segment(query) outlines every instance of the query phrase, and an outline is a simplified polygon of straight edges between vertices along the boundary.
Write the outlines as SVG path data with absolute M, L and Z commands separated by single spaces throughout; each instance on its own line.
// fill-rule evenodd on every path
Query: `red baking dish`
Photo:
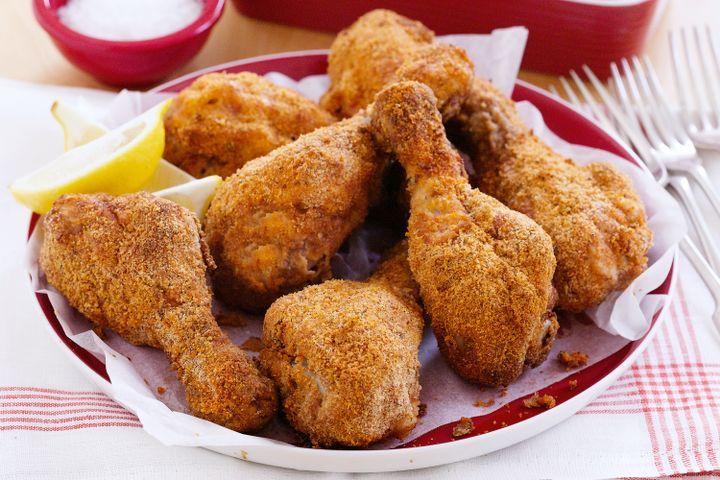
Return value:
M 422 1 L 407 0 L 232 0 L 241 13 L 250 17 L 302 27 L 336 32 L 348 26 L 363 13 L 376 8 L 387 8 L 422 22 L 438 34 L 463 33 L 485 33 L 495 28 L 522 25 L 530 31 L 522 68 L 556 74 L 565 74 L 569 70 L 587 63 L 597 74 L 608 75 L 610 62 L 635 54 L 641 50 L 655 13 L 665 4 L 664 0 L 429 0 Z

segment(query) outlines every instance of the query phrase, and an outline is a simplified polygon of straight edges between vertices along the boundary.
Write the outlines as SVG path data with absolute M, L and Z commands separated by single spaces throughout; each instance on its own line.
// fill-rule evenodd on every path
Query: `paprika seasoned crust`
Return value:
M 512 101 L 485 80 L 476 78 L 460 113 L 450 122 L 449 129 L 457 133 L 453 138 L 472 158 L 478 188 L 511 208 L 527 215 L 541 225 L 552 239 L 557 261 L 554 283 L 559 295 L 558 307 L 569 311 L 580 312 L 599 304 L 613 291 L 625 289 L 646 267 L 648 251 L 652 244 L 652 231 L 647 227 L 644 207 L 629 178 L 608 163 L 593 163 L 581 166 L 559 154 L 537 137 L 521 120 Z
M 129 194 L 116 197 L 102 194 L 65 195 L 59 198 L 43 221 L 44 239 L 40 254 L 40 264 L 50 284 L 63 294 L 71 305 L 99 327 L 111 329 L 130 343 L 164 349 L 184 388 L 189 409 L 195 415 L 241 432 L 259 430 L 275 413 L 278 404 L 275 387 L 268 378 L 260 374 L 253 361 L 220 330 L 211 312 L 212 295 L 206 275 L 214 266 L 204 241 L 197 218 L 188 210 L 172 202 L 144 193 Z
M 511 210 L 493 198 L 471 187 L 464 172 L 462 159 L 449 143 L 431 89 L 417 82 L 401 82 L 385 88 L 378 94 L 372 112 L 371 124 L 379 145 L 393 153 L 406 172 L 410 197 L 410 216 L 407 234 L 409 241 L 409 262 L 441 351 L 454 370 L 465 379 L 489 385 L 507 385 L 516 379 L 527 366 L 536 366 L 546 358 L 557 329 L 557 321 L 552 309 L 556 299 L 551 282 L 555 267 L 551 240 L 542 228 L 525 215 Z
M 430 87 L 438 99 L 439 108 L 446 119 L 456 114 L 472 82 L 473 66 L 464 50 L 454 46 L 436 42 L 433 32 L 420 23 L 388 10 L 376 9 L 362 16 L 349 27 L 339 33 L 331 46 L 328 62 L 328 73 L 331 83 L 329 88 L 320 101 L 321 106 L 340 118 L 348 117 L 371 104 L 376 94 L 385 86 L 401 80 L 414 80 L 424 83 Z
M 205 218 L 205 230 L 210 249 L 218 267 L 213 276 L 215 291 L 222 300 L 230 305 L 257 312 L 264 310 L 278 297 L 330 278 L 330 259 L 350 233 L 364 221 L 369 205 L 378 191 L 386 160 L 377 154 L 367 126 L 367 116 L 362 112 L 353 118 L 319 129 L 275 150 L 266 156 L 253 160 L 223 182 L 212 201 Z
M 335 280 L 312 286 L 278 299 L 266 313 L 263 332 L 263 349 L 260 354 L 261 366 L 279 386 L 284 413 L 294 427 L 308 436 L 313 445 L 326 447 L 337 446 L 361 447 L 391 436 L 402 437 L 415 427 L 418 415 L 420 389 L 418 351 L 423 329 L 423 314 L 417 303 L 417 289 L 407 264 L 407 247 L 403 242 L 380 266 L 376 273 L 366 282 Z
M 165 116 L 166 144 L 163 157 L 197 178 L 214 174 L 227 178 L 250 160 L 265 155 L 278 147 L 294 141 L 301 135 L 334 122 L 335 118 L 314 103 L 293 90 L 277 85 L 269 80 L 250 72 L 234 73 L 212 73 L 201 76 L 188 87 L 182 90 L 172 101 Z

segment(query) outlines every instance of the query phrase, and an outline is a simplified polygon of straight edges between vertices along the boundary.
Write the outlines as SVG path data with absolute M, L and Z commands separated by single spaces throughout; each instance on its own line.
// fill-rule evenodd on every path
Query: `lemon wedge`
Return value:
M 183 206 L 193 211 L 201 221 L 218 187 L 222 181 L 221 177 L 213 175 L 199 180 L 171 163 L 161 159 L 157 168 L 150 178 L 138 189 L 151 192 L 160 197 L 170 200 Z M 51 113 L 62 128 L 65 135 L 65 146 L 66 150 L 80 146 L 101 136 L 108 132 L 107 128 L 91 119 L 75 107 L 60 100 L 56 100 L 51 109 Z
M 18 180 L 11 185 L 10 190 L 17 201 L 39 213 L 47 213 L 56 198 L 65 193 L 79 193 L 102 192 L 118 194 L 136 191 L 151 178 L 157 167 L 163 152 L 165 135 L 163 117 L 169 104 L 167 100 L 121 126 L 102 135 L 89 142 L 68 151 L 46 166 Z M 66 131 L 66 145 L 69 136 Z M 74 142 L 76 137 L 72 136 Z
M 64 134 L 66 151 L 89 142 L 109 132 L 105 126 L 88 117 L 77 108 L 61 100 L 56 100 L 51 107 L 51 113 L 63 130 Z M 154 173 L 139 189 L 150 192 L 166 189 L 177 185 L 195 180 L 193 176 L 169 162 L 161 159 Z
M 63 129 L 64 139 L 64 149 L 67 151 L 85 144 L 102 136 L 108 133 L 108 129 L 104 126 L 89 118 L 73 106 L 66 103 L 61 100 L 56 100 L 51 107 L 51 113 L 55 119 Z
M 153 193 L 156 196 L 170 200 L 193 211 L 202 222 L 205 213 L 214 195 L 216 190 L 222 181 L 221 176 L 213 175 L 195 180 L 162 190 Z

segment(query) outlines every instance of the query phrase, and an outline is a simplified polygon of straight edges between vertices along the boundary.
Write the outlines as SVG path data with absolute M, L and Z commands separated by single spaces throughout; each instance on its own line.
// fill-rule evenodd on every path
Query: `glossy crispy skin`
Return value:
M 418 350 L 422 338 L 423 316 L 416 300 L 417 291 L 407 265 L 406 248 L 401 248 L 380 266 L 378 272 L 367 282 L 332 280 L 280 298 L 267 310 L 263 333 L 263 349 L 260 355 L 262 368 L 279 384 L 285 416 L 297 430 L 306 434 L 315 446 L 342 446 L 361 447 L 391 436 L 404 437 L 417 423 L 420 392 Z
M 215 73 L 203 75 L 182 91 L 173 99 L 165 117 L 166 143 L 164 158 L 197 177 L 216 174 L 226 178 L 250 160 L 264 155 L 278 147 L 293 141 L 303 134 L 333 122 L 334 118 L 314 103 L 297 93 L 250 72 L 242 72 L 237 74 Z
M 253 311 L 265 310 L 277 297 L 330 277 L 330 259 L 350 232 L 362 223 L 366 215 L 371 197 L 378 187 L 384 162 L 377 157 L 371 136 L 367 129 L 367 118 L 361 114 L 353 118 L 315 131 L 248 164 L 224 182 L 218 190 L 207 212 L 205 228 L 210 249 L 218 267 L 213 277 L 216 292 L 226 303 Z
M 426 84 L 433 89 L 444 117 L 449 118 L 457 112 L 471 83 L 473 72 L 473 65 L 463 50 L 456 47 L 434 42 L 434 33 L 419 22 L 411 20 L 388 10 L 378 9 L 365 14 L 348 28 L 340 32 L 332 44 L 328 62 L 328 72 L 331 82 L 330 88 L 320 100 L 321 106 L 340 118 L 350 116 L 371 103 L 375 95 L 386 85 L 402 80 L 415 80 Z
M 553 240 L 557 262 L 554 285 L 559 295 L 559 308 L 579 312 L 599 304 L 611 291 L 623 289 L 646 268 L 648 251 L 652 244 L 652 232 L 648 229 L 643 205 L 629 179 L 610 164 L 597 163 L 581 166 L 555 152 L 528 129 L 517 114 L 514 103 L 486 81 L 477 79 L 461 112 L 450 127 L 460 131 L 459 141 L 472 155 L 479 189 L 498 199 L 511 208 L 526 214 L 542 226 Z
M 373 110 L 372 125 L 380 145 L 393 152 L 406 171 L 411 198 L 408 231 L 410 264 L 441 351 L 454 370 L 465 379 L 490 385 L 506 385 L 516 379 L 527 366 L 536 366 L 546 358 L 557 329 L 556 317 L 551 311 L 555 299 L 551 281 L 555 267 L 551 241 L 542 228 L 524 215 L 509 209 L 496 200 L 470 187 L 464 174 L 461 158 L 448 142 L 431 90 L 417 82 L 403 82 L 388 87 L 378 95 Z
M 203 239 L 196 217 L 186 209 L 169 201 L 143 193 L 113 197 L 106 194 L 66 195 L 58 199 L 44 221 L 44 239 L 39 260 L 49 282 L 65 296 L 70 304 L 98 326 L 111 329 L 133 344 L 153 346 L 164 350 L 185 389 L 188 406 L 193 414 L 235 430 L 246 431 L 258 429 L 274 415 L 277 405 L 276 389 L 269 379 L 261 375 L 252 360 L 229 340 L 216 324 L 211 312 L 211 293 L 205 273 L 214 266 Z

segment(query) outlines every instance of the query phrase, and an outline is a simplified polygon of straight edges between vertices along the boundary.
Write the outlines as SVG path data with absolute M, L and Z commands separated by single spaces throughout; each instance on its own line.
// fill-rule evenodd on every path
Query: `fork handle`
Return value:
M 707 197 L 718 215 L 720 215 L 720 197 L 716 189 L 712 183 L 705 168 L 701 165 L 696 165 L 689 169 L 688 172 L 691 176 L 700 186 L 704 193 Z
M 678 194 L 699 237 L 701 246 L 710 265 L 713 270 L 717 271 L 720 266 L 720 252 L 716 246 L 711 232 L 698 206 L 693 192 L 687 179 L 683 176 L 674 175 L 669 177 L 668 183 Z
M 701 277 L 713 296 L 715 304 L 712 319 L 719 334 L 720 332 L 720 279 L 703 257 L 691 239 L 687 235 L 680 241 L 680 246 L 683 252 L 693 265 L 698 273 Z

